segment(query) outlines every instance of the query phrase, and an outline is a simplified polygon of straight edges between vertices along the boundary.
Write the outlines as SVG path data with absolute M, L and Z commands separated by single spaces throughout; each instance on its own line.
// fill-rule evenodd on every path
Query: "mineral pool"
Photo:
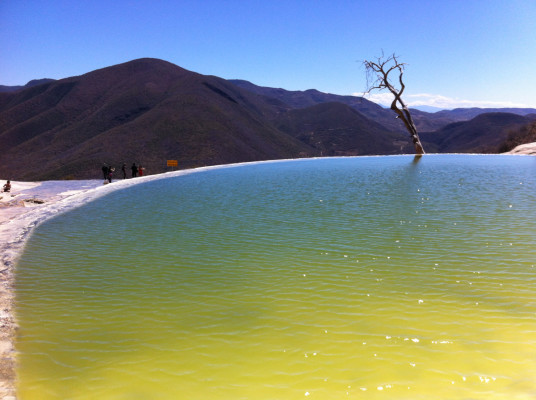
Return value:
M 536 399 L 536 157 L 428 154 L 420 158 L 405 156 L 334 158 L 257 163 L 196 171 L 182 176 L 135 185 L 58 216 L 37 227 L 16 266 L 16 310 L 20 329 L 16 346 L 18 353 L 18 395 L 20 399 L 201 399 L 205 400 L 274 399 Z

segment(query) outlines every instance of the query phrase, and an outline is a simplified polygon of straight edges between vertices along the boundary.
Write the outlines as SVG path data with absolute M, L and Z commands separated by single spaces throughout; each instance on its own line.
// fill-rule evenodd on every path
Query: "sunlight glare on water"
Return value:
M 431 399 L 530 399 L 536 397 L 536 159 L 526 156 L 424 156 L 419 162 L 405 156 L 321 159 L 256 164 L 212 170 L 138 185 L 114 193 L 38 226 L 17 266 L 17 316 L 20 323 L 18 389 L 19 399 Z

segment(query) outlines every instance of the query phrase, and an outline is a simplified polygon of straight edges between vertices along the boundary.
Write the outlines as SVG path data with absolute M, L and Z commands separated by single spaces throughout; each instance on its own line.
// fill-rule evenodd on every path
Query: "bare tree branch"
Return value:
M 380 91 L 385 89 L 389 90 L 394 97 L 390 108 L 397 114 L 397 118 L 401 119 L 409 133 L 415 148 L 416 154 L 421 155 L 425 153 L 419 138 L 417 130 L 410 113 L 409 109 L 403 101 L 401 96 L 405 89 L 403 81 L 403 76 L 405 64 L 398 61 L 398 57 L 394 54 L 386 58 L 383 54 L 374 61 L 364 60 L 363 65 L 365 66 L 367 79 L 367 88 L 364 94 L 369 94 L 371 91 L 376 90 Z M 390 80 L 390 74 L 395 73 L 398 71 L 398 79 L 399 87 L 397 88 Z

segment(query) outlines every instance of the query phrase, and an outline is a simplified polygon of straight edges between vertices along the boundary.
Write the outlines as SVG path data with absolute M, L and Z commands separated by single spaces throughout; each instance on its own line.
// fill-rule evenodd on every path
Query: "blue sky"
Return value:
M 446 108 L 459 107 L 536 107 L 536 0 L 331 0 L 285 1 L 191 0 L 174 1 L 94 0 L 90 1 L 64 0 L 0 0 L 0 85 L 21 85 L 35 78 L 63 78 L 143 57 L 161 58 L 195 72 L 231 79 L 246 79 L 258 85 L 295 90 L 317 89 L 324 92 L 346 95 L 364 92 L 366 83 L 362 60 L 395 52 L 405 64 L 406 102 L 411 105 L 424 104 Z M 381 93 L 372 100 L 381 101 Z

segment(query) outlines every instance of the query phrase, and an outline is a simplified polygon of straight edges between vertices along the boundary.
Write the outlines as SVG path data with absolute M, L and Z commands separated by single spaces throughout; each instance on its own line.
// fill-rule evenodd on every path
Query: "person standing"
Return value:
M 143 172 L 144 168 L 140 165 L 138 169 L 138 173 L 140 177 L 143 176 Z
M 104 180 L 107 180 L 108 179 L 109 167 L 108 168 L 107 164 L 103 164 L 102 168 L 103 176 Z
M 115 170 L 114 168 L 110 167 L 108 169 L 108 174 L 107 178 L 109 183 L 112 183 L 112 175 Z
M 131 167 L 132 174 L 132 178 L 136 177 L 138 172 L 138 168 L 134 162 Z
M 7 180 L 6 184 L 3 187 L 3 192 L 10 192 L 11 188 L 11 185 L 10 180 Z
M 126 170 L 126 165 L 124 162 L 122 165 L 121 171 L 122 170 L 123 175 L 123 179 L 126 179 L 127 175 Z

